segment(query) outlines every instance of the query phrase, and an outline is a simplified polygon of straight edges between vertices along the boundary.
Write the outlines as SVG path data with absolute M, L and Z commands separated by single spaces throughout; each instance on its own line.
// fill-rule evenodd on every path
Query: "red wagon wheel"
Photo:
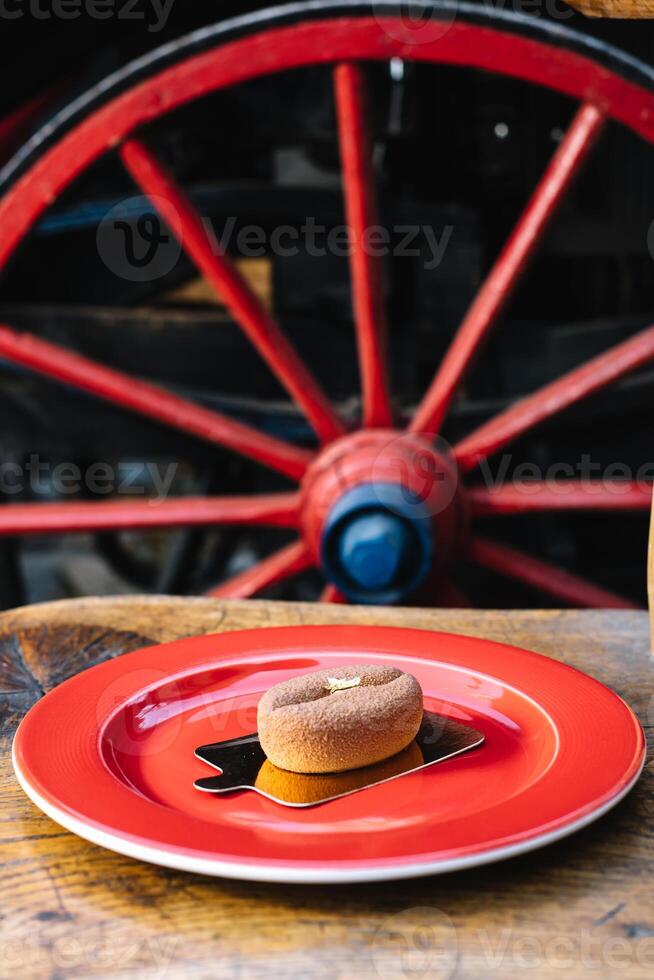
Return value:
M 255 14 L 201 31 L 134 64 L 59 115 L 4 171 L 6 190 L 0 204 L 0 263 L 4 268 L 44 211 L 102 154 L 116 152 L 136 184 L 150 200 L 314 429 L 320 447 L 315 451 L 282 440 L 146 382 L 4 325 L 0 330 L 0 355 L 7 361 L 247 457 L 297 483 L 294 491 L 254 496 L 169 499 L 153 509 L 145 500 L 15 505 L 0 509 L 0 535 L 14 535 L 209 525 L 264 525 L 297 529 L 297 540 L 213 590 L 215 596 L 248 597 L 309 567 L 321 567 L 327 579 L 323 600 L 397 601 L 427 583 L 436 602 L 467 604 L 448 579 L 448 568 L 462 558 L 540 590 L 557 601 L 580 606 L 628 606 L 632 603 L 582 578 L 475 532 L 475 517 L 556 510 L 645 510 L 651 490 L 636 483 L 532 485 L 527 495 L 511 485 L 487 489 L 473 478 L 479 463 L 560 412 L 654 358 L 654 327 L 646 329 L 514 404 L 461 439 L 449 454 L 438 438 L 449 409 L 483 343 L 495 327 L 544 232 L 607 121 L 615 119 L 651 143 L 654 139 L 654 76 L 649 69 L 623 54 L 552 24 L 447 1 L 423 5 L 424 23 L 406 23 L 396 3 L 377 0 L 357 5 L 327 2 Z M 381 266 L 365 245 L 366 231 L 377 223 L 365 63 L 392 58 L 481 69 L 529 81 L 580 101 L 579 107 L 505 244 L 486 277 L 409 425 L 399 424 L 389 385 Z M 213 250 L 196 209 L 138 132 L 148 123 L 209 93 L 270 74 L 317 65 L 332 72 L 346 214 L 352 245 L 350 267 L 362 400 L 361 425 L 355 432 L 345 424 L 314 376 L 227 257 Z

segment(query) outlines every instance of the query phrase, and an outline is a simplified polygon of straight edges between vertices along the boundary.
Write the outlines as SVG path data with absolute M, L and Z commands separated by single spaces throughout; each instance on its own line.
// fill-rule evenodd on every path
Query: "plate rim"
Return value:
M 242 880 L 316 884 L 370 882 L 433 875 L 491 863 L 534 850 L 570 835 L 598 819 L 620 802 L 634 786 L 641 774 L 646 760 L 646 745 L 642 727 L 635 713 L 616 692 L 590 675 L 555 658 L 499 641 L 471 635 L 408 627 L 349 624 L 303 624 L 238 630 L 181 638 L 162 644 L 150 644 L 114 660 L 105 661 L 72 676 L 36 702 L 21 721 L 13 739 L 12 760 L 17 779 L 29 799 L 56 823 L 86 840 L 120 854 L 173 869 Z M 372 631 L 379 634 L 419 634 L 436 642 L 451 639 L 482 644 L 550 663 L 558 669 L 573 672 L 604 691 L 622 704 L 633 722 L 637 741 L 632 763 L 624 771 L 622 779 L 616 778 L 613 793 L 578 807 L 553 827 L 495 847 L 483 846 L 464 854 L 435 858 L 396 857 L 392 863 L 370 859 L 359 866 L 335 866 L 290 861 L 286 858 L 249 858 L 241 860 L 219 855 L 191 853 L 184 846 L 143 842 L 106 826 L 98 826 L 91 817 L 87 821 L 47 798 L 31 782 L 17 758 L 24 720 L 45 700 L 66 685 L 78 683 L 81 676 L 101 671 L 127 658 L 140 656 L 146 652 L 216 638 L 257 636 L 260 643 L 263 635 L 303 632 L 357 634 L 360 643 L 362 634 Z M 417 652 L 408 648 L 404 656 L 454 666 L 457 660 Z M 267 655 L 279 655 L 280 648 L 266 650 L 256 644 L 249 654 L 240 653 L 239 660 L 258 660 Z M 216 657 L 215 664 L 229 663 L 233 656 L 227 653 L 222 658 Z M 288 655 L 306 652 L 289 642 Z M 502 683 L 512 686 L 512 681 L 502 681 L 501 669 L 495 677 Z M 366 642 L 372 655 L 375 651 L 375 641 Z M 311 640 L 305 646 L 314 648 L 322 643 Z M 206 667 L 215 662 L 208 656 L 204 658 Z M 380 655 L 389 655 L 390 651 L 379 649 Z M 180 671 L 170 671 L 168 677 L 174 677 Z M 191 663 L 188 669 L 198 667 L 200 663 Z M 522 696 L 532 697 L 527 690 Z

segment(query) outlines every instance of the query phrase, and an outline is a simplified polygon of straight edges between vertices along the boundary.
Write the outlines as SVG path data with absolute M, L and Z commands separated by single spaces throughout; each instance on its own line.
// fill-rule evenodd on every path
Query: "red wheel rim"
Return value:
M 359 236 L 376 221 L 376 210 L 364 62 L 391 58 L 481 68 L 545 86 L 582 101 L 576 115 L 472 304 L 409 427 L 409 432 L 436 435 L 474 356 L 498 320 L 568 187 L 578 174 L 608 118 L 620 121 L 649 141 L 654 141 L 654 93 L 578 51 L 460 18 L 418 45 L 401 19 L 388 15 L 322 17 L 264 30 L 194 54 L 133 86 L 90 114 L 51 146 L 9 189 L 0 203 L 0 265 L 4 266 L 46 207 L 87 167 L 103 153 L 116 147 L 128 172 L 178 234 L 190 258 L 213 285 L 241 327 L 308 419 L 324 447 L 345 436 L 346 426 L 270 314 L 264 309 L 225 256 L 212 253 L 197 213 L 175 181 L 135 132 L 146 123 L 209 92 L 271 73 L 311 65 L 334 66 L 334 88 L 348 225 Z M 1 327 L 0 354 L 5 359 L 242 454 L 300 482 L 312 463 L 313 454 L 45 341 Z M 256 523 L 300 528 L 299 499 L 288 493 L 257 498 L 205 498 L 171 501 L 154 512 L 146 504 L 114 502 L 62 505 L 22 505 L 0 515 L 0 534 L 210 523 Z M 476 429 L 454 447 L 454 457 L 464 473 L 536 425 L 654 358 L 654 328 L 647 329 L 563 376 Z M 380 270 L 363 248 L 354 247 L 351 260 L 354 314 L 361 381 L 364 427 L 383 428 L 392 424 Z M 569 484 L 561 494 L 543 483 L 521 499 L 511 487 L 458 489 L 461 507 L 472 517 L 530 511 L 648 509 L 652 490 L 632 482 L 618 486 Z M 460 536 L 466 558 L 498 573 L 533 584 L 558 601 L 593 606 L 633 606 L 631 602 L 565 571 L 473 534 Z M 316 555 L 301 538 L 214 592 L 226 596 L 248 596 L 315 563 Z M 467 600 L 444 581 L 437 587 L 454 602 Z M 329 586 L 322 598 L 338 602 L 340 592 Z

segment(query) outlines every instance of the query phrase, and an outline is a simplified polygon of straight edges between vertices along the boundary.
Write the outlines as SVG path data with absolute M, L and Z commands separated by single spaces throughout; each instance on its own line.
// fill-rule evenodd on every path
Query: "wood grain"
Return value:
M 567 0 L 570 6 L 589 17 L 625 19 L 650 19 L 654 17 L 654 0 Z
M 577 666 L 615 688 L 638 712 L 651 738 L 653 717 L 652 682 L 654 671 L 645 612 L 512 612 L 385 609 L 259 602 L 221 602 L 203 599 L 121 597 L 101 600 L 79 600 L 29 607 L 0 615 L 0 977 L 109 977 L 314 978 L 456 978 L 535 977 L 650 978 L 654 969 L 654 836 L 652 832 L 653 775 L 650 761 L 638 786 L 614 812 L 572 838 L 509 862 L 448 876 L 354 887 L 294 887 L 222 881 L 156 868 L 104 851 L 68 834 L 39 813 L 20 791 L 11 772 L 10 741 L 20 716 L 43 692 L 83 667 L 153 641 L 256 626 L 336 622 L 406 625 L 488 637 L 539 651 Z

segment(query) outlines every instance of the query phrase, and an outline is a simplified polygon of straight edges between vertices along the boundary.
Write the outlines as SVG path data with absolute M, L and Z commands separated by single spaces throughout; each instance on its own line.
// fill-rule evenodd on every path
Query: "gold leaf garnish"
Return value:
M 349 689 L 358 686 L 361 682 L 361 678 L 357 676 L 349 679 L 339 679 L 331 677 L 327 677 L 327 682 L 322 686 L 332 694 L 338 691 Z

